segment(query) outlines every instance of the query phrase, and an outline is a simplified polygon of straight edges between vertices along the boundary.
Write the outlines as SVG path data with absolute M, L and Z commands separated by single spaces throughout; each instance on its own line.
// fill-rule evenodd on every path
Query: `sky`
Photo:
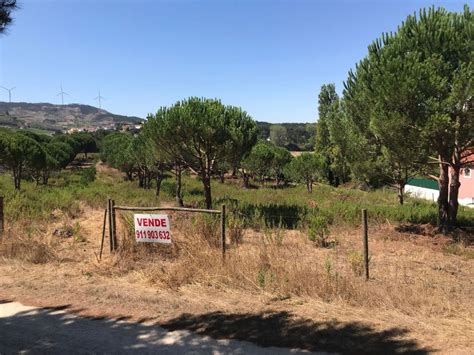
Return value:
M 349 70 L 366 55 L 368 45 L 384 32 L 394 31 L 406 17 L 423 7 L 442 6 L 451 11 L 462 11 L 465 1 L 381 0 L 366 1 L 346 0 L 341 1 L 293 0 L 85 0 L 18 0 L 21 8 L 14 12 L 15 22 L 0 39 L 0 86 L 17 87 L 12 93 L 12 101 L 61 103 L 60 84 L 69 95 L 64 97 L 66 103 L 79 103 L 98 106 L 97 98 L 99 89 L 104 99 L 101 106 L 112 113 L 145 117 L 158 109 L 190 96 L 218 98 L 225 104 L 240 106 L 258 121 L 277 122 L 315 122 L 317 118 L 317 97 L 322 84 L 335 83 L 340 94 Z M 0 89 L 0 100 L 8 101 L 8 92 Z

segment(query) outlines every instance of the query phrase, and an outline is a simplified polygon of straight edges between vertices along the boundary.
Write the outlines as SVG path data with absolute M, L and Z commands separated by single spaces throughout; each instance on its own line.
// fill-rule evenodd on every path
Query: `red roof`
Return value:
M 472 148 L 471 150 L 467 150 L 462 153 L 461 156 L 461 161 L 463 164 L 474 163 L 474 151 Z

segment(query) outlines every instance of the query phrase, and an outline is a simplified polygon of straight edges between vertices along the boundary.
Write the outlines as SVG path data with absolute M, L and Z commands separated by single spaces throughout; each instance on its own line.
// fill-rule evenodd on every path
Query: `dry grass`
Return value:
M 473 315 L 470 306 L 470 295 L 474 294 L 474 288 L 465 278 L 472 274 L 472 263 L 468 258 L 448 258 L 445 251 L 448 241 L 441 237 L 422 237 L 428 245 L 414 245 L 406 240 L 414 236 L 400 234 L 388 226 L 371 235 L 371 279 L 367 283 L 362 276 L 363 265 L 358 238 L 353 236 L 351 232 L 343 229 L 333 231 L 338 241 L 331 241 L 332 248 L 318 248 L 304 232 L 269 229 L 261 231 L 246 230 L 240 237 L 241 243 L 230 245 L 225 262 L 222 261 L 219 246 L 219 225 L 208 218 L 191 218 L 178 214 L 171 216 L 174 233 L 172 246 L 135 243 L 129 217 L 122 218 L 119 224 L 120 248 L 110 272 L 128 273 L 133 271 L 148 284 L 176 290 L 189 285 L 197 285 L 221 289 L 267 294 L 280 299 L 292 297 L 314 298 L 329 302 L 341 301 L 349 305 L 385 309 L 394 309 L 408 315 L 420 314 L 425 316 L 440 315 L 448 317 L 459 315 Z M 441 248 L 432 248 L 437 239 Z M 230 229 L 229 234 L 243 232 Z M 462 255 L 467 254 L 466 248 L 459 246 L 463 251 Z M 417 243 L 424 243 L 418 238 Z
M 229 245 L 226 260 L 222 261 L 218 244 L 219 224 L 209 218 L 190 217 L 180 213 L 170 214 L 174 244 L 166 245 L 135 243 L 131 227 L 131 218 L 125 214 L 118 221 L 120 248 L 114 256 L 107 253 L 100 263 L 97 258 L 103 212 L 84 208 L 81 218 L 71 220 L 65 216 L 56 216 L 53 222 L 29 230 L 26 223 L 17 225 L 14 230 L 26 231 L 21 237 L 8 230 L 0 245 L 0 257 L 7 263 L 26 265 L 37 264 L 22 273 L 29 282 L 21 281 L 21 290 L 31 287 L 38 293 L 46 279 L 55 286 L 44 293 L 53 299 L 67 287 L 70 297 L 79 300 L 102 299 L 106 293 L 108 305 L 120 305 L 121 313 L 128 309 L 132 314 L 139 303 L 140 307 L 150 307 L 156 303 L 152 292 L 175 292 L 176 299 L 170 307 L 177 310 L 202 311 L 194 302 L 209 303 L 215 309 L 255 311 L 257 302 L 281 302 L 280 306 L 295 313 L 322 317 L 313 310 L 320 308 L 336 317 L 373 319 L 380 324 L 399 323 L 415 332 L 429 344 L 434 338 L 444 339 L 439 346 L 448 348 L 457 344 L 465 348 L 471 348 L 474 331 L 472 303 L 474 271 L 471 247 L 453 244 L 445 237 L 400 231 L 389 225 L 370 229 L 371 279 L 366 283 L 361 275 L 360 232 L 343 228 L 331 230 L 330 248 L 320 248 L 310 241 L 305 231 L 288 231 L 279 229 L 245 230 L 236 223 L 227 234 L 235 236 L 236 242 Z M 74 235 L 67 237 L 53 235 L 56 230 L 67 231 L 69 227 Z M 20 281 L 11 279 L 9 284 L 14 285 Z M 300 308 L 305 303 L 312 306 Z
M 44 264 L 50 262 L 58 262 L 58 257 L 51 240 L 44 237 L 44 231 L 40 228 L 33 228 L 27 224 L 13 229 L 7 229 L 2 238 L 0 245 L 0 256 L 7 259 L 16 259 L 34 264 Z M 19 229 L 21 232 L 17 233 Z

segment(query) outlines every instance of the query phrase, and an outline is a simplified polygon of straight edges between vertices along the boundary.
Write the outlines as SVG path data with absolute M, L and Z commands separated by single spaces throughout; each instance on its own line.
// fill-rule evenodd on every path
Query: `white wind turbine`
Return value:
M 9 88 L 2 86 L 0 87 L 2 88 L 7 91 L 8 91 L 9 95 L 9 102 L 11 102 L 11 93 L 16 87 Z
M 99 109 L 101 109 L 101 101 L 106 99 L 102 96 L 101 97 L 100 89 L 99 92 L 98 96 L 94 98 L 94 100 L 98 100 L 99 105 Z
M 63 91 L 63 88 L 61 83 L 60 87 L 60 91 L 57 95 L 57 96 L 61 96 L 61 101 L 63 106 L 64 104 L 64 95 L 70 96 L 69 95 L 69 94 Z

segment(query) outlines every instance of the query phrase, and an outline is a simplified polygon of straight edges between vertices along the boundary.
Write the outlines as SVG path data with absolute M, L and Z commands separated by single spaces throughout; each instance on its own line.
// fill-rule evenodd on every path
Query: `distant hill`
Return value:
M 88 105 L 76 104 L 59 105 L 47 103 L 3 102 L 0 101 L 0 127 L 7 127 L 19 129 L 27 129 L 38 130 L 48 132 L 63 132 L 72 129 L 85 129 L 91 131 L 102 128 L 105 129 L 115 129 L 121 125 L 134 125 L 145 121 L 144 119 L 134 116 L 129 116 L 113 114 L 105 110 Z M 303 123 L 281 123 L 277 124 L 264 122 L 257 122 L 259 130 L 259 139 L 271 140 L 271 130 L 277 126 L 284 127 L 285 137 L 285 142 L 281 145 L 292 151 L 299 151 L 310 150 L 314 147 L 315 124 Z
M 15 128 L 31 128 L 54 132 L 59 131 L 65 131 L 72 128 L 76 128 L 93 130 L 99 128 L 104 128 L 113 129 L 118 124 L 137 124 L 145 120 L 141 118 L 133 116 L 116 115 L 104 110 L 92 106 L 79 104 L 57 105 L 48 103 L 0 102 L 0 126 Z

